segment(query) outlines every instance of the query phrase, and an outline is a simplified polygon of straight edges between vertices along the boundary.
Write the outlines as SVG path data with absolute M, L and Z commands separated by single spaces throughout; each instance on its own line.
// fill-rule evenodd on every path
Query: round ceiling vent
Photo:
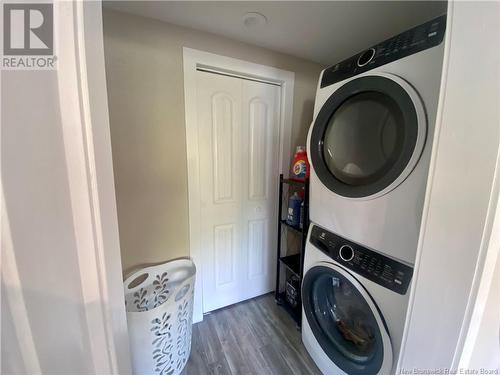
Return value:
M 248 28 L 256 28 L 261 27 L 267 24 L 267 18 L 263 15 L 259 13 L 255 12 L 249 12 L 243 15 L 243 24 Z

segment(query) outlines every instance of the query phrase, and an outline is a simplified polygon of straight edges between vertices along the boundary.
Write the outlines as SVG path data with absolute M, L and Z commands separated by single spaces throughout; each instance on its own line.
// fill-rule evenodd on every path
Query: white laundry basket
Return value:
M 172 375 L 179 374 L 183 369 L 189 357 L 191 349 L 192 319 L 194 287 L 196 269 L 194 263 L 188 259 L 181 259 L 168 262 L 160 265 L 144 268 L 130 275 L 124 282 L 125 299 L 133 370 L 134 374 L 139 375 L 145 374 Z

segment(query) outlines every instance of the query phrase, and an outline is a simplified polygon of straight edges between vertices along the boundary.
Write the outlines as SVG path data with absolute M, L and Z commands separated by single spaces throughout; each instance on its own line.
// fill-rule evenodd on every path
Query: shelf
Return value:
M 299 277 L 300 277 L 300 254 L 293 254 L 295 255 L 284 256 L 286 257 L 281 257 L 279 260 L 292 272 Z
M 291 306 L 287 301 L 286 298 L 285 292 L 278 293 L 278 297 L 277 301 L 278 305 L 285 309 L 287 312 L 300 328 L 301 325 L 301 312 L 302 314 L 301 304 L 300 304 L 296 307 Z
M 301 263 L 303 259 L 304 251 L 307 240 L 307 235 L 309 223 L 308 217 L 309 197 L 309 180 L 302 181 L 286 178 L 280 174 L 278 214 L 279 222 L 276 261 L 276 280 L 275 297 L 276 303 L 288 313 L 296 323 L 299 330 L 301 325 L 301 317 L 302 309 L 300 304 L 294 307 L 287 302 L 285 292 L 287 286 L 282 283 L 286 279 L 299 277 L 299 282 L 302 275 Z M 304 228 L 288 224 L 287 221 L 282 219 L 287 199 L 292 193 L 298 191 L 302 195 L 304 211 L 301 208 L 301 218 L 304 222 Z M 281 256 L 282 253 L 286 254 L 289 253 L 289 245 L 287 237 L 290 231 L 295 232 L 300 238 L 300 246 L 299 253 L 293 255 Z M 300 286 L 297 291 L 299 299 L 300 297 Z M 284 229 L 283 226 L 290 229 Z M 294 242 L 294 248 L 296 243 Z
M 304 233 L 303 232 L 303 229 L 299 227 L 291 225 L 286 222 L 286 220 L 280 220 L 281 224 L 282 224 L 295 231 L 300 234 Z
M 292 185 L 298 186 L 304 188 L 306 184 L 306 181 L 302 181 L 290 179 L 284 178 L 283 177 L 282 182 L 287 184 Z

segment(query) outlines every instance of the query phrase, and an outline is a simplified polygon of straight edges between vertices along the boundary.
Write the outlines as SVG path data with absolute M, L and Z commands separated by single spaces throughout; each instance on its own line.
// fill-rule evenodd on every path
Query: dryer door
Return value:
M 323 184 L 334 193 L 349 198 L 373 198 L 383 195 L 396 187 L 411 173 L 421 154 L 425 143 L 427 125 L 424 110 L 418 95 L 408 83 L 400 78 L 389 74 L 373 74 L 360 77 L 346 83 L 333 93 L 325 103 L 318 114 L 312 128 L 309 151 L 314 171 Z
M 360 374 L 389 374 L 392 367 L 392 349 L 388 333 L 383 319 L 375 303 L 365 289 L 351 274 L 341 267 L 328 263 L 322 263 L 312 268 L 305 275 L 302 286 L 303 307 L 307 322 L 320 346 L 333 363 L 347 374 L 355 375 Z

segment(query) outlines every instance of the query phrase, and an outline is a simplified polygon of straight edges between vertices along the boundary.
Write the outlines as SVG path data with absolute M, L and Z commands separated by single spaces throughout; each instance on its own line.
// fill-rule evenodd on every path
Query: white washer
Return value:
M 305 252 L 304 267 L 304 277 L 302 285 L 302 340 L 307 350 L 321 371 L 325 374 L 376 375 L 388 375 L 394 373 L 402 339 L 408 300 L 408 291 L 413 271 L 411 267 L 345 239 L 315 225 L 311 225 Z
M 314 120 L 308 135 L 308 151 L 311 163 L 310 194 L 310 220 L 344 237 L 409 263 L 414 263 L 424 199 L 439 94 L 443 55 L 443 41 L 446 25 L 446 16 L 442 16 L 381 43 L 323 71 L 320 78 L 315 103 Z

